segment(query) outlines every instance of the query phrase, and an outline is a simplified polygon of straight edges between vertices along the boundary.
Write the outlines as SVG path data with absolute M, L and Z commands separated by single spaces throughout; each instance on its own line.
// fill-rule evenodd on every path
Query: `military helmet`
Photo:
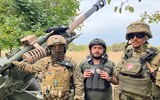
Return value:
M 92 46 L 95 45 L 102 45 L 106 51 L 106 44 L 103 40 L 99 38 L 96 38 L 92 40 L 89 44 L 89 48 L 90 50 Z
M 148 38 L 152 38 L 152 34 L 150 28 L 151 27 L 147 24 L 143 22 L 139 21 L 138 21 L 136 22 L 135 22 L 131 24 L 127 27 L 126 39 L 129 40 L 128 35 L 128 34 L 133 33 L 143 33 L 141 32 L 145 33 L 146 36 L 147 34 Z
M 67 44 L 65 38 L 63 36 L 59 35 L 52 35 L 54 36 L 50 36 L 47 41 L 47 46 L 49 46 L 47 47 L 52 46 L 56 44 L 62 44 L 66 45 Z

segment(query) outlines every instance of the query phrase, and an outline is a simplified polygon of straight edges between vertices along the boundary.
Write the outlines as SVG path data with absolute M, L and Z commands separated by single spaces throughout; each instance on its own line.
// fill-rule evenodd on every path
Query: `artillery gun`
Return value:
M 17 48 L 11 51 L 6 54 L 6 57 L 0 58 L 0 100 L 42 100 L 43 98 L 41 95 L 40 90 L 38 86 L 35 81 L 37 81 L 35 79 L 36 75 L 34 74 L 29 73 L 21 71 L 14 67 L 11 63 L 14 61 L 26 61 L 30 63 L 33 63 L 42 58 L 48 55 L 49 55 L 49 53 L 46 47 L 46 41 L 51 35 L 58 34 L 63 35 L 66 39 L 68 44 L 72 42 L 73 40 L 79 36 L 79 35 L 72 34 L 72 31 L 78 26 L 91 15 L 95 12 L 99 10 L 101 8 L 106 4 L 106 1 L 104 0 L 98 0 L 91 8 L 77 19 L 67 27 L 60 26 L 58 27 L 51 27 L 49 31 L 44 35 L 37 38 L 35 37 L 37 36 L 31 35 L 27 36 L 22 39 L 21 38 L 22 46 L 19 48 Z

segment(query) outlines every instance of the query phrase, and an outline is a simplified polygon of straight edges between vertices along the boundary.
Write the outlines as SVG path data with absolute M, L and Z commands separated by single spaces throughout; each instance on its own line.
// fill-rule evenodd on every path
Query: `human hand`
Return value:
M 85 78 L 89 78 L 91 75 L 92 74 L 90 70 L 85 70 L 83 74 L 84 79 Z
M 19 61 L 13 61 L 12 64 L 17 67 L 19 67 L 20 63 Z
M 102 70 L 100 70 L 100 73 L 99 73 L 102 79 L 104 79 L 108 81 L 111 81 L 111 78 L 108 73 Z
M 75 100 L 83 100 L 81 96 L 76 96 L 75 94 L 74 99 Z

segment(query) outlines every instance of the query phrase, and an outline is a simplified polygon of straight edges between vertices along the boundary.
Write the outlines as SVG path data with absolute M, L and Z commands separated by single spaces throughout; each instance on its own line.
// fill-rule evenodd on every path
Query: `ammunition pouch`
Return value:
M 147 67 L 146 66 L 142 66 L 141 62 L 140 64 L 139 62 L 139 58 L 135 57 L 130 58 L 126 59 L 122 65 L 122 67 L 120 73 L 121 74 L 125 76 L 137 77 L 138 78 L 142 77 L 142 71 L 143 67 Z
M 127 49 L 124 54 L 124 58 L 125 60 L 131 57 L 132 57 L 133 50 L 131 49 Z
M 63 92 L 63 88 L 61 87 L 55 87 L 57 88 L 53 88 L 50 90 L 47 89 L 45 92 L 46 93 L 43 93 L 44 100 L 53 99 L 65 100 L 69 98 L 70 97 L 70 93 L 66 91 L 67 92 Z
M 127 66 L 122 68 L 120 73 L 124 73 L 123 74 L 135 77 L 141 76 L 141 71 L 140 73 L 141 69 L 142 69 L 140 64 L 136 64 L 135 66 L 134 64 L 132 65 L 133 64 L 128 65 L 130 64 L 126 65 Z M 130 68 L 131 67 L 133 68 Z
M 158 54 L 158 52 L 156 48 L 152 47 L 152 48 L 147 49 L 144 55 L 140 57 L 135 55 L 135 56 L 128 57 L 130 56 L 125 57 L 128 59 L 124 59 L 124 62 L 122 64 L 122 68 L 118 76 L 120 82 L 119 83 L 121 84 L 119 84 L 121 91 L 127 94 L 132 95 L 139 96 L 137 97 L 144 98 L 149 97 L 154 98 L 158 98 L 160 93 L 160 87 L 157 86 L 160 86 L 160 72 L 157 71 L 156 74 L 156 84 L 151 77 L 151 73 L 152 74 L 147 66 L 146 61 L 148 62 L 151 61 L 154 56 Z M 129 54 L 131 53 L 127 54 L 125 55 L 131 55 Z M 159 85 L 155 85 L 159 83 Z
M 70 95 L 69 100 L 74 100 L 74 97 L 75 93 L 74 89 L 71 89 L 70 91 Z
M 70 89 L 70 77 L 69 70 L 65 67 L 67 66 L 63 66 L 59 64 L 54 64 L 56 65 L 50 66 L 46 69 L 47 71 L 45 72 L 43 80 L 41 84 L 42 92 L 45 98 L 57 99 L 64 100 L 68 99 L 70 95 L 69 91 Z
M 119 84 L 122 91 L 128 92 L 143 96 L 150 96 L 152 93 L 152 84 L 151 86 L 152 80 L 151 82 L 150 78 L 134 78 L 123 76 L 120 74 L 119 73 L 119 77 L 118 75 L 120 82 L 120 84 Z
M 150 61 L 154 56 L 158 54 L 158 52 L 157 48 L 153 47 L 152 47 L 148 49 L 147 49 L 145 53 L 145 55 L 140 57 L 140 62 L 141 64 L 147 62 L 145 61 Z
M 157 71 L 156 74 L 156 85 L 160 87 L 160 71 Z M 159 67 L 159 69 L 160 69 L 160 68 Z

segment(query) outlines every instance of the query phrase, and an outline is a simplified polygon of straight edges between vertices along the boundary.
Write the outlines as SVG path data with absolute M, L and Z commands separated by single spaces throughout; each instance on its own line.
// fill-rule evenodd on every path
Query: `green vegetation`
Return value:
M 72 43 L 68 46 L 68 50 L 71 51 L 84 51 L 88 50 L 88 46 L 86 45 L 76 45 L 73 43 Z
M 123 51 L 124 49 L 125 43 L 123 42 L 118 44 L 114 44 L 112 45 L 107 47 L 107 52 L 111 52 L 110 51 L 114 52 Z M 78 51 L 76 52 L 80 51 L 84 51 L 88 50 L 88 45 L 77 45 L 73 43 L 72 43 L 68 46 L 68 50 L 71 51 Z
M 46 30 L 49 26 L 62 25 L 69 25 L 77 15 L 77 10 L 79 7 L 79 0 L 0 0 L 0 49 L 3 48 L 3 49 L 15 47 L 19 45 L 20 45 L 20 39 L 25 36 L 29 34 L 34 34 L 37 36 L 44 34 L 44 30 Z
M 157 47 L 160 52 L 160 46 Z
M 148 21 L 148 23 L 159 23 L 160 21 L 160 11 L 155 11 L 151 13 L 149 13 L 146 11 L 140 15 L 140 20 L 143 21 Z M 114 9 L 115 12 L 119 12 L 120 14 L 125 10 L 126 11 L 130 11 L 128 12 L 134 13 L 134 11 L 135 11 L 133 6 L 129 4 L 131 3 L 128 1 L 132 1 L 130 0 L 123 0 L 122 2 L 120 1 L 119 0 L 120 4 L 115 6 Z M 144 1 L 145 3 L 145 0 L 141 1 L 143 0 L 137 0 L 137 4 L 139 2 L 143 2 Z M 113 0 L 109 0 L 110 2 Z M 135 0 L 134 2 L 136 2 Z
M 120 42 L 122 43 L 118 43 L 112 44 L 112 45 L 107 47 L 107 52 L 115 52 L 124 51 L 126 43 L 124 42 Z M 88 50 L 88 45 L 77 45 L 73 43 L 72 43 L 68 46 L 68 50 L 71 51 L 78 51 L 76 52 L 80 51 L 84 51 Z M 160 46 L 157 47 L 160 52 Z
M 127 43 L 123 42 L 121 43 L 116 43 L 108 47 L 108 51 L 116 52 L 120 51 L 124 51 L 125 48 L 124 48 L 126 44 Z

